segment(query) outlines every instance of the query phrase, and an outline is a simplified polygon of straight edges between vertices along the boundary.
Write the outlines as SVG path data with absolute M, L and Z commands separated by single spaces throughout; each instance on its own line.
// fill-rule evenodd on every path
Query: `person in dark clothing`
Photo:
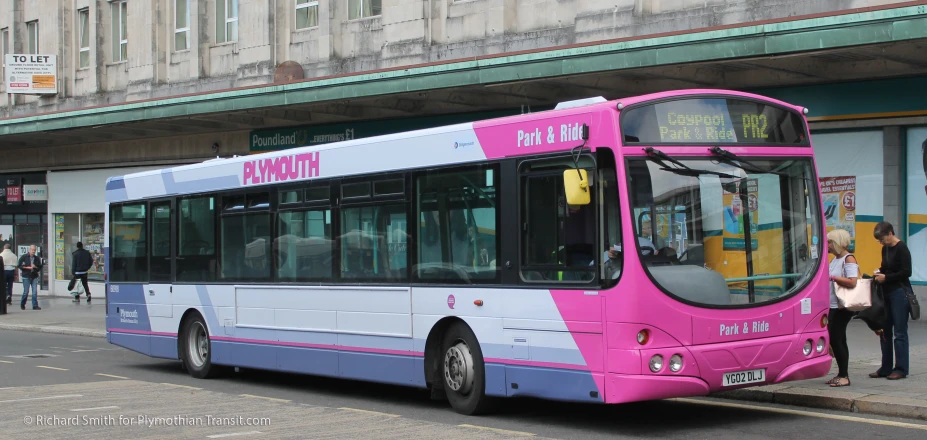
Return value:
M 908 322 L 909 306 L 906 294 L 907 290 L 911 289 L 910 278 L 912 274 L 912 264 L 911 255 L 906 244 L 896 237 L 892 225 L 887 222 L 880 222 L 875 227 L 874 236 L 883 245 L 881 266 L 874 278 L 882 287 L 888 315 L 887 323 L 881 343 L 882 359 L 881 368 L 868 376 L 873 378 L 884 377 L 890 380 L 904 379 L 909 373 L 909 359 Z
M 82 242 L 76 243 L 77 249 L 72 254 L 72 266 L 73 277 L 67 289 L 72 290 L 79 279 L 82 284 L 87 297 L 87 303 L 91 303 L 91 294 L 88 282 L 88 272 L 93 264 L 93 259 L 90 253 L 84 249 Z M 73 301 L 80 303 L 80 295 L 78 292 Z
M 21 309 L 24 311 L 30 288 L 33 290 L 32 301 L 33 310 L 41 310 L 38 304 L 38 284 L 39 278 L 43 264 L 41 258 L 36 255 L 37 249 L 36 245 L 31 245 L 28 252 L 20 257 L 18 265 L 21 272 L 21 278 L 23 283 L 24 289 L 23 295 L 21 301 Z

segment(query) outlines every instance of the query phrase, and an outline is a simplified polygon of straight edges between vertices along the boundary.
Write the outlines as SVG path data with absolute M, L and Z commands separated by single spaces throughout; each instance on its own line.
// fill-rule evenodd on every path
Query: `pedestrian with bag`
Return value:
M 830 308 L 828 316 L 828 330 L 830 342 L 838 367 L 838 374 L 826 383 L 833 387 L 843 387 L 851 384 L 848 374 L 849 351 L 846 332 L 849 321 L 853 318 L 854 313 L 841 306 L 836 293 L 838 286 L 848 289 L 853 289 L 857 287 L 859 272 L 858 264 L 854 256 L 847 251 L 851 241 L 851 237 L 848 231 L 841 229 L 834 229 L 827 234 L 828 250 L 834 257 L 829 266 L 830 283 Z
M 871 378 L 886 378 L 890 380 L 904 379 L 909 373 L 908 314 L 913 313 L 917 305 L 910 282 L 912 271 L 912 264 L 910 251 L 904 242 L 897 238 L 891 224 L 887 222 L 879 222 L 874 229 L 874 236 L 883 246 L 881 253 L 882 261 L 874 280 L 881 285 L 887 312 L 887 319 L 881 344 L 882 358 L 881 367 L 875 372 L 869 374 Z
M 28 252 L 20 257 L 18 265 L 21 272 L 21 277 L 24 288 L 23 295 L 21 301 L 21 310 L 25 310 L 25 305 L 28 298 L 28 294 L 31 286 L 33 292 L 32 299 L 33 310 L 41 310 L 38 304 L 38 285 L 39 277 L 43 265 L 40 257 L 36 255 L 37 248 L 36 245 L 31 245 Z
M 0 300 L 4 300 L 8 305 L 12 305 L 12 299 L 13 287 L 15 279 L 15 272 L 18 265 L 18 259 L 15 253 L 12 252 L 10 243 L 3 244 L 3 250 L 0 254 L 0 258 L 2 261 L 4 272 L 6 288 L 6 298 L 0 298 Z
M 87 303 L 90 304 L 92 300 L 88 282 L 88 272 L 93 264 L 93 259 L 89 251 L 84 249 L 82 242 L 76 243 L 77 249 L 72 254 L 72 263 L 71 265 L 73 276 L 68 286 L 68 291 L 72 291 L 77 281 L 81 282 L 87 297 Z M 73 301 L 79 303 L 80 301 L 80 294 L 78 291 Z

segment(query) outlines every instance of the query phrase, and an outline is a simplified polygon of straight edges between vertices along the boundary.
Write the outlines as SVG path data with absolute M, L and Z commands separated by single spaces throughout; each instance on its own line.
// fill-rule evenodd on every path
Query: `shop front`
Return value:
M 0 248 L 10 243 L 11 250 L 18 256 L 26 254 L 32 245 L 36 246 L 38 256 L 46 261 L 50 260 L 47 244 L 47 208 L 48 188 L 46 184 L 46 173 L 0 174 L 0 224 Z M 49 270 L 43 270 L 40 280 L 39 290 L 49 290 Z M 13 294 L 14 298 L 22 294 L 22 289 L 19 270 L 17 271 Z
M 53 237 L 54 257 L 49 259 L 49 271 L 52 276 L 50 293 L 55 296 L 69 296 L 68 284 L 73 276 L 72 267 L 72 255 L 80 241 L 93 258 L 93 264 L 88 274 L 91 293 L 97 296 L 105 295 L 104 282 L 105 260 L 103 256 L 105 214 L 105 183 L 107 178 L 152 169 L 156 167 L 139 167 L 137 168 L 115 168 L 79 171 L 50 172 L 47 177 L 49 190 L 48 215 L 53 221 L 47 228 L 48 236 Z

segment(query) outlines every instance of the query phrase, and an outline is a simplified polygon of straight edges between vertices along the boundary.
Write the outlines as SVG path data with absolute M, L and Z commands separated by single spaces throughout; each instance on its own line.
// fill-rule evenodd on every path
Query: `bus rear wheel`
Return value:
M 482 413 L 488 410 L 490 404 L 489 399 L 485 394 L 485 371 L 482 353 L 475 336 L 469 327 L 459 322 L 450 326 L 444 336 L 442 347 L 442 357 L 440 361 L 440 378 L 451 406 L 459 413 L 466 415 L 474 415 Z
M 211 344 L 206 325 L 202 317 L 197 314 L 185 322 L 181 336 L 180 335 L 182 361 L 185 368 L 193 377 L 201 379 L 215 377 L 218 373 L 219 368 L 211 364 Z

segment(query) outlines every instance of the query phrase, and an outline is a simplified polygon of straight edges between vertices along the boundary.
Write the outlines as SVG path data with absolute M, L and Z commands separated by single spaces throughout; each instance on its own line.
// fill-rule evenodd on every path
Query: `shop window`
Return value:
M 828 232 L 837 228 L 847 230 L 852 238 L 850 251 L 854 253 L 861 268 L 878 268 L 881 262 L 881 245 L 871 237 L 876 224 L 883 220 L 884 183 L 883 174 L 883 130 L 862 131 L 822 133 L 814 134 L 812 140 L 821 186 L 824 209 L 823 213 Z M 898 234 L 903 229 L 897 224 L 895 230 Z
M 908 181 L 907 194 L 907 208 L 908 212 L 907 225 L 907 245 L 911 253 L 913 274 L 911 278 L 912 284 L 927 285 L 927 256 L 927 126 L 908 129 L 907 154 Z
M 72 261 L 72 254 L 77 249 L 76 244 L 80 241 L 86 250 L 91 254 L 93 261 L 91 268 L 88 272 L 88 279 L 94 281 L 104 281 L 104 260 L 103 255 L 104 239 L 103 228 L 104 214 L 56 214 L 55 219 L 55 254 L 56 280 L 68 280 L 73 276 Z
M 430 172 L 417 178 L 416 184 L 417 198 L 417 218 L 419 218 L 418 263 L 415 268 L 416 277 L 422 281 L 461 283 L 483 282 L 497 279 L 498 240 L 497 227 L 498 166 L 480 166 L 464 169 Z
M 148 282 L 147 234 L 147 207 L 145 203 L 114 206 L 110 215 L 111 227 L 110 225 L 111 235 L 110 282 Z

